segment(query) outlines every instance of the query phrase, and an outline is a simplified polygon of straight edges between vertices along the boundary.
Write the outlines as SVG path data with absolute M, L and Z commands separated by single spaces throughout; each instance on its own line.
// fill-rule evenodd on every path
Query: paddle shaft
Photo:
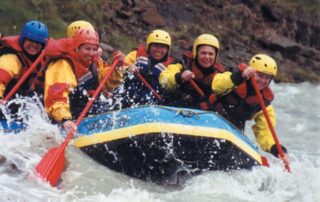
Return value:
M 37 66 L 41 61 L 45 55 L 46 54 L 44 50 L 41 53 L 33 63 L 28 69 L 22 76 L 12 89 L 9 92 L 5 97 L 3 100 L 3 102 L 7 102 L 15 93 L 23 83 L 28 77 L 35 69 Z
M 203 91 L 201 89 L 192 78 L 190 81 L 190 83 L 192 86 L 197 92 L 201 97 L 204 97 L 205 95 Z
M 66 138 L 62 144 L 58 147 L 50 149 L 36 167 L 36 170 L 41 177 L 46 180 L 53 186 L 55 186 L 60 178 L 61 174 L 63 170 L 64 160 L 64 153 L 65 149 L 68 144 L 74 133 L 75 132 L 69 132 Z M 82 120 L 89 110 L 95 100 L 102 90 L 102 89 L 109 78 L 116 68 L 117 64 L 118 64 L 118 60 L 115 60 L 112 65 L 111 68 L 102 80 L 87 104 L 78 117 L 75 123 L 78 126 Z
M 139 78 L 152 92 L 155 97 L 160 101 L 163 99 L 161 97 L 153 88 L 145 79 L 141 74 L 139 71 L 136 71 L 135 73 Z
M 99 95 L 103 88 L 105 84 L 111 75 L 115 70 L 118 63 L 118 60 L 115 60 L 112 65 L 111 68 L 100 83 L 96 90 L 95 91 L 93 95 L 89 100 L 89 101 L 75 122 L 76 125 L 78 126 L 89 110 L 96 99 L 98 95 Z M 66 146 L 72 137 L 73 135 L 73 132 L 69 132 L 64 142 L 64 143 Z
M 290 165 L 289 167 L 289 162 L 284 160 L 284 158 L 285 156 L 281 146 L 278 138 L 275 131 L 270 119 L 268 112 L 267 112 L 265 104 L 262 97 L 255 77 L 252 77 L 251 79 L 251 83 L 253 86 L 259 101 L 261 107 L 263 111 L 265 117 L 267 121 L 267 123 L 272 134 L 274 140 L 276 144 L 276 146 L 280 156 L 284 163 L 285 167 L 288 172 L 291 172 Z
M 200 88 L 196 82 L 192 79 L 189 81 L 192 86 L 197 92 L 201 97 L 204 97 L 205 95 L 201 88 Z M 192 72 L 191 68 L 189 69 L 188 67 L 190 66 L 188 63 L 187 67 L 184 61 L 184 59 L 181 59 L 181 61 L 183 68 L 184 69 L 189 71 Z

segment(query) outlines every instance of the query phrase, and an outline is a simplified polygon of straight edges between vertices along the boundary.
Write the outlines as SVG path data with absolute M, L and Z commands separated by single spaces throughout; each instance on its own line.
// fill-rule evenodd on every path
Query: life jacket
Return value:
M 2 37 L 0 40 L 0 56 L 7 54 L 16 54 L 19 59 L 22 65 L 21 74 L 22 75 L 28 70 L 29 66 L 31 66 L 33 62 L 24 54 L 22 48 L 19 43 L 19 36 L 10 36 L 6 37 Z M 43 82 L 44 80 L 41 74 L 37 74 L 39 73 L 44 65 L 45 61 L 45 59 L 43 59 L 37 66 L 34 72 L 32 72 L 22 85 L 20 87 L 18 93 L 22 95 L 31 95 L 32 92 L 36 92 L 39 96 L 43 94 Z M 5 95 L 10 92 L 10 91 L 15 85 L 18 81 L 20 79 L 13 79 L 9 81 L 10 77 L 5 76 L 9 73 L 5 72 L 1 72 L 4 70 L 0 70 L 0 81 L 1 81 L 6 84 L 6 86 Z
M 167 66 L 173 62 L 174 58 L 169 56 L 165 61 L 154 64 L 151 64 L 151 61 L 149 57 L 146 49 L 144 45 L 140 45 L 133 50 L 137 51 L 136 57 L 135 64 L 139 69 L 140 73 L 143 77 L 153 88 L 157 93 L 161 95 L 163 93 L 163 89 L 159 82 L 159 77 L 161 73 Z M 152 94 L 149 88 L 146 87 L 141 80 L 137 77 L 133 77 L 128 80 L 129 75 L 125 82 L 125 88 L 127 92 L 128 97 L 132 98 L 133 97 L 135 98 L 133 102 L 143 104 L 160 103 Z
M 259 100 L 250 81 L 246 81 L 241 84 L 232 92 L 215 100 L 212 104 L 212 109 L 217 112 L 228 120 L 240 129 L 244 131 L 245 122 L 253 117 L 255 113 L 261 110 L 261 106 L 260 105 Z M 269 86 L 265 88 L 266 89 L 261 90 L 261 94 L 266 106 L 270 105 L 274 97 L 273 93 Z
M 69 94 L 69 100 L 71 112 L 73 117 L 77 117 L 81 112 L 89 100 L 90 96 L 92 96 L 99 84 L 98 75 L 98 65 L 97 58 L 95 58 L 88 68 L 75 59 L 77 54 L 71 49 L 72 38 L 64 38 L 49 42 L 47 46 L 47 54 L 50 58 L 47 63 L 46 67 L 47 69 L 48 65 L 60 59 L 65 59 L 69 62 L 72 67 L 74 73 L 77 80 L 77 86 Z M 48 96 L 46 100 L 46 106 L 48 107 L 55 103 L 53 101 L 59 100 L 63 102 L 68 101 L 61 96 L 63 92 L 68 86 L 61 84 L 57 84 L 54 89 L 56 93 L 48 93 Z
M 221 73 L 225 71 L 225 67 L 218 63 L 214 63 L 212 67 L 204 70 L 200 68 L 196 65 L 193 57 L 193 53 L 191 51 L 187 51 L 183 53 L 183 59 L 186 69 L 188 69 L 193 72 L 195 76 L 194 80 L 195 82 L 204 93 L 204 97 L 201 97 L 190 83 L 187 83 L 183 88 L 185 89 L 183 90 L 187 95 L 184 96 L 189 96 L 190 101 L 187 102 L 195 107 L 199 107 L 202 109 L 207 110 L 209 109 L 208 105 L 210 102 L 214 102 L 215 98 L 215 96 L 212 92 L 212 82 L 214 77 L 217 73 Z

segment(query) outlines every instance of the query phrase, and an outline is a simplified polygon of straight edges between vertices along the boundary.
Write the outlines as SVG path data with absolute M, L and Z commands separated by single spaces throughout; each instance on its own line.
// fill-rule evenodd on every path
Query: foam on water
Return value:
M 315 202 L 320 201 L 320 180 L 319 176 L 320 168 L 320 127 L 319 123 L 320 93 L 320 87 L 307 83 L 301 84 L 272 84 L 272 88 L 275 89 L 276 98 L 274 104 L 276 110 L 278 123 L 276 131 L 282 144 L 286 146 L 289 152 L 292 173 L 285 172 L 281 161 L 268 154 L 264 154 L 269 158 L 270 168 L 261 167 L 250 170 L 246 170 L 227 172 L 207 172 L 190 180 L 182 187 L 164 187 L 134 179 L 113 171 L 96 163 L 76 148 L 69 146 L 66 153 L 67 163 L 67 169 L 63 172 L 62 181 L 58 188 L 53 188 L 34 174 L 34 168 L 48 149 L 60 144 L 63 139 L 60 134 L 59 128 L 50 124 L 42 110 L 32 105 L 28 112 L 31 116 L 28 120 L 28 129 L 16 135 L 0 135 L 0 154 L 7 156 L 6 164 L 0 167 L 0 201 L 114 201 L 118 202 L 127 201 L 133 202 L 144 201 L 158 202 L 171 201 L 188 201 L 192 202 L 199 201 L 204 202 L 208 201 L 227 202 L 239 201 L 243 202 L 266 201 L 280 202 L 284 201 L 297 202 Z M 250 138 L 254 139 L 249 123 L 246 132 Z M 11 169 L 10 163 L 14 163 L 19 170 Z

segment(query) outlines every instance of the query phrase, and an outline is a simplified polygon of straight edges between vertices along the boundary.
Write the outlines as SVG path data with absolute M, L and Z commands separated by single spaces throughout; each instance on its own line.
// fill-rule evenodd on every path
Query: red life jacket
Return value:
M 46 67 L 53 62 L 60 59 L 66 59 L 71 65 L 74 73 L 78 82 L 82 80 L 82 78 L 86 77 L 87 73 L 89 73 L 90 69 L 90 67 L 85 66 L 77 60 L 76 61 L 77 55 L 77 53 L 73 50 L 72 49 L 72 38 L 61 38 L 63 39 L 58 39 L 56 40 L 50 39 L 47 44 L 46 49 L 46 53 L 49 57 L 50 58 L 47 62 Z M 48 90 L 49 93 L 45 101 L 47 107 L 49 107 L 57 101 L 63 102 L 67 102 L 67 100 L 63 95 L 64 90 L 68 88 L 68 84 L 56 83 L 58 84 L 53 84 Z M 94 65 L 98 66 L 96 58 L 93 61 Z M 88 89 L 88 91 L 90 90 L 92 89 Z
M 251 120 L 255 113 L 261 110 L 260 104 L 253 87 L 249 81 L 246 81 L 241 84 L 234 90 L 230 93 L 215 100 L 215 102 L 211 103 L 212 109 L 227 119 L 240 129 L 244 130 L 244 125 L 246 120 Z M 269 86 L 260 91 L 266 106 L 270 105 L 274 97 L 273 93 Z M 243 65 L 239 65 L 239 70 L 242 71 L 243 69 Z
M 28 67 L 32 65 L 33 61 L 32 61 L 24 54 L 19 42 L 19 36 L 10 36 L 6 37 L 2 37 L 0 40 L 0 55 L 9 54 L 13 54 L 17 55 L 22 65 L 21 75 L 22 75 L 27 71 Z M 45 59 L 44 58 L 36 68 L 35 71 L 31 73 L 29 77 L 25 82 L 20 89 L 20 92 L 24 93 L 24 91 L 31 91 L 29 90 L 35 91 L 40 94 L 43 94 L 43 91 L 40 90 L 43 85 L 43 78 L 38 74 L 45 63 Z M 10 82 L 11 78 L 9 74 L 4 70 L 0 69 L 0 82 L 2 82 L 7 85 L 6 89 L 6 93 L 10 91 L 17 81 L 18 80 L 13 80 Z
M 201 109 L 207 110 L 209 109 L 208 104 L 213 103 L 216 99 L 214 94 L 212 92 L 212 82 L 214 77 L 217 73 L 221 73 L 225 71 L 225 67 L 218 63 L 214 63 L 212 67 L 210 69 L 202 70 L 196 65 L 193 57 L 193 53 L 191 51 L 187 51 L 183 53 L 183 59 L 187 68 L 193 72 L 195 76 L 194 80 L 204 93 L 205 94 L 204 98 L 200 98 L 201 102 L 198 101 Z M 195 91 L 191 85 L 192 84 L 188 84 L 188 89 L 193 92 L 194 97 L 200 97 Z
M 89 68 L 85 66 L 77 60 L 76 61 L 77 55 L 77 53 L 73 50 L 72 49 L 72 38 L 63 38 L 61 39 L 56 39 L 58 40 L 50 39 L 48 42 L 46 48 L 46 55 L 50 58 L 48 62 L 47 61 L 47 65 L 53 61 L 51 60 L 63 59 L 63 58 L 68 60 L 71 64 L 73 68 L 73 70 L 77 79 L 79 79 L 87 73 L 88 73 L 89 69 Z M 98 58 L 96 58 L 92 61 L 97 62 L 96 59 Z
M 250 95 L 249 97 L 247 90 L 247 85 L 249 85 L 245 82 L 236 88 L 234 92 L 241 98 L 249 105 L 251 106 L 255 106 L 259 105 L 259 100 L 257 96 L 255 95 Z M 261 91 L 261 94 L 264 100 L 270 102 L 273 100 L 274 96 L 272 91 L 269 86 L 265 88 Z

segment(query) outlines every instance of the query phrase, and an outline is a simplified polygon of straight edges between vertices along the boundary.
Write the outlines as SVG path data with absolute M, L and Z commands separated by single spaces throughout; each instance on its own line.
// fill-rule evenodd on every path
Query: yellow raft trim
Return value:
M 180 134 L 194 136 L 207 137 L 211 137 L 220 139 L 224 139 L 231 142 L 238 147 L 248 154 L 258 162 L 262 165 L 261 155 L 241 140 L 234 135 L 228 131 L 223 129 L 203 127 L 199 126 L 189 126 L 177 124 L 163 123 L 145 123 L 147 124 L 142 124 L 128 127 L 124 128 L 114 129 L 110 131 L 106 131 L 101 133 L 97 133 L 92 135 L 81 136 L 73 139 L 73 144 L 79 148 L 83 147 L 111 141 L 130 137 L 140 135 L 152 133 L 167 133 Z

